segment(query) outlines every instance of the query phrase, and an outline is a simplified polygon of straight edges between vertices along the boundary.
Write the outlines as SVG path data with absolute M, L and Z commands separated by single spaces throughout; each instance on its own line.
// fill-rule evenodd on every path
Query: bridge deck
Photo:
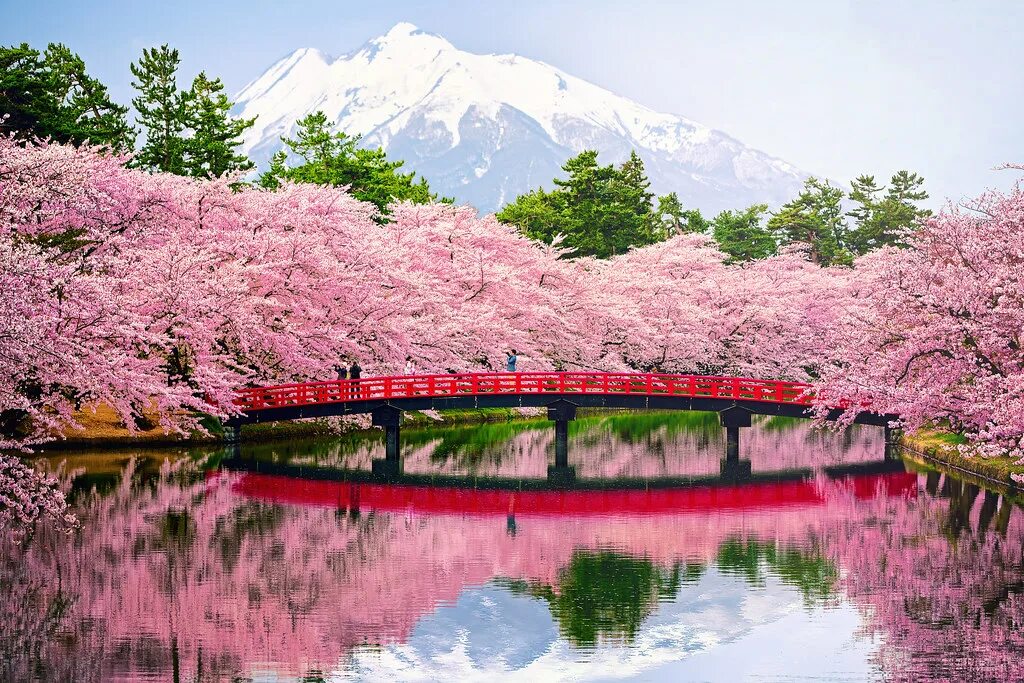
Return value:
M 809 417 L 813 399 L 809 384 L 747 378 L 643 373 L 552 372 L 548 373 L 478 373 L 368 377 L 357 380 L 339 380 L 247 388 L 239 390 L 236 404 L 243 414 L 232 421 L 237 424 L 371 412 L 385 403 L 401 410 L 437 410 L 494 407 L 542 407 L 560 399 L 585 407 L 722 411 L 737 404 L 757 414 Z M 885 425 L 894 418 L 865 411 L 858 414 L 856 422 Z M 828 417 L 834 420 L 842 412 L 836 409 Z

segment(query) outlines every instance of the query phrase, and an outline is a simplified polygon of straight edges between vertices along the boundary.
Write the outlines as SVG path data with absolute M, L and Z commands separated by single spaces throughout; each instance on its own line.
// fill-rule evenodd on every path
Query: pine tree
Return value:
M 211 80 L 202 71 L 193 81 L 191 89 L 184 97 L 184 122 L 191 131 L 191 136 L 184 141 L 184 168 L 188 175 L 196 177 L 219 177 L 225 173 L 250 170 L 256 166 L 244 155 L 239 154 L 234 150 L 243 143 L 240 137 L 256 120 L 232 118 L 229 113 L 232 105 L 223 91 L 224 87 L 219 78 Z
M 56 89 L 54 94 L 65 107 L 64 131 L 70 141 L 86 141 L 105 146 L 119 152 L 133 151 L 135 140 L 135 130 L 127 121 L 128 107 L 113 103 L 110 99 L 106 86 L 87 74 L 84 61 L 63 44 L 50 44 L 44 55 L 44 63 L 51 72 Z
M 853 218 L 859 226 L 870 221 L 879 202 L 878 195 L 882 189 L 877 185 L 874 176 L 862 175 L 851 181 L 851 191 L 848 198 L 858 205 L 846 214 Z
M 158 48 L 144 49 L 139 62 L 131 65 L 131 71 L 137 80 L 131 83 L 140 94 L 132 101 L 138 113 L 138 121 L 146 131 L 145 143 L 135 156 L 134 165 L 151 170 L 174 173 L 181 175 L 185 174 L 185 139 L 183 135 L 186 116 L 184 95 L 177 90 L 176 72 L 180 60 L 178 51 L 165 44 Z
M 776 250 L 776 242 L 769 230 L 762 225 L 762 218 L 769 208 L 764 204 L 758 204 L 741 211 L 726 210 L 718 214 L 711 223 L 713 236 L 720 249 L 729 256 L 729 262 L 739 262 L 763 259 L 774 254 Z
M 655 213 L 661 224 L 663 233 L 666 237 L 678 234 L 689 233 L 703 234 L 708 232 L 711 224 L 702 214 L 699 209 L 684 209 L 676 193 L 673 192 L 658 198 L 658 207 Z
M 804 189 L 797 198 L 786 204 L 769 220 L 768 227 L 780 244 L 804 243 L 808 245 L 810 260 L 821 265 L 848 264 L 852 257 L 847 248 L 847 227 L 841 204 L 845 194 L 841 189 L 812 177 L 805 182 Z
M 276 188 L 282 179 L 296 182 L 349 187 L 354 197 L 373 203 L 386 215 L 388 205 L 396 201 L 410 201 L 414 203 L 428 203 L 439 199 L 430 189 L 425 177 L 416 180 L 415 173 L 401 173 L 402 161 L 390 161 L 382 149 L 370 149 L 359 147 L 360 137 L 331 131 L 325 113 L 317 111 L 296 122 L 298 127 L 295 139 L 281 138 L 290 153 L 302 159 L 302 163 L 291 167 L 287 166 L 288 152 L 279 152 L 272 160 L 270 169 L 259 178 L 259 185 L 270 188 Z M 439 198 L 442 202 L 452 201 L 447 198 Z
M 662 227 L 663 232 L 669 236 L 683 233 L 684 218 L 683 214 L 684 211 L 681 203 L 676 193 L 672 193 L 658 198 L 658 205 L 655 213 Z
M 555 189 L 550 192 L 539 190 L 521 196 L 498 212 L 497 218 L 503 222 L 515 225 L 526 235 L 550 243 L 560 236 L 572 256 L 593 256 L 604 258 L 627 251 L 634 246 L 650 244 L 664 238 L 665 231 L 660 214 L 655 211 L 648 181 L 641 158 L 634 152 L 620 167 L 599 165 L 597 151 L 587 150 L 568 160 L 562 168 L 569 177 L 554 180 Z
M 105 86 L 86 72 L 84 61 L 62 44 L 50 44 L 42 55 L 25 43 L 17 47 L 0 47 L 0 132 L 12 132 L 20 137 L 49 138 L 61 143 L 98 145 L 117 152 L 130 152 L 134 146 L 135 132 L 127 121 L 127 108 L 112 102 Z
M 848 198 L 857 205 L 846 214 L 854 219 L 855 224 L 849 235 L 849 249 L 857 255 L 886 246 L 904 247 L 906 238 L 920 219 L 929 216 L 931 212 L 918 206 L 917 202 L 927 200 L 928 194 L 922 188 L 924 180 L 915 173 L 900 171 L 891 177 L 889 186 L 884 197 L 878 196 L 887 188 L 878 187 L 872 176 L 861 176 L 852 182 L 852 190 Z

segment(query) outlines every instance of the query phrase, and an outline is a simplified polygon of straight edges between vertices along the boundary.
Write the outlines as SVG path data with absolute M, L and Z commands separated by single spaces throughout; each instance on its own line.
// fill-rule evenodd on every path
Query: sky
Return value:
M 904 168 L 923 174 L 934 206 L 972 196 L 989 187 L 1008 188 L 1021 173 L 993 170 L 1003 162 L 1024 162 L 1024 127 L 1019 116 L 1024 102 L 1024 3 L 999 0 L 805 0 L 694 2 L 520 0 L 502 3 L 481 1 L 265 2 L 257 0 L 146 2 L 0 1 L 0 44 L 64 42 L 85 59 L 89 72 L 107 84 L 116 100 L 127 103 L 132 97 L 130 63 L 146 48 L 167 42 L 182 51 L 181 83 L 201 70 L 223 79 L 232 94 L 296 47 L 315 47 L 335 56 L 349 52 L 403 20 L 443 36 L 459 48 L 477 53 L 514 53 L 541 60 L 660 111 L 679 114 L 718 129 L 806 171 L 846 183 L 863 172 L 884 178 Z

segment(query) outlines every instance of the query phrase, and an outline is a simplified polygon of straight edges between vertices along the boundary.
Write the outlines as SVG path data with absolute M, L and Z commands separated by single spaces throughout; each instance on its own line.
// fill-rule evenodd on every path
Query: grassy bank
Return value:
M 978 456 L 966 457 L 955 448 L 967 441 L 962 436 L 953 433 L 936 430 L 921 430 L 912 434 L 903 436 L 901 445 L 907 450 L 929 461 L 994 481 L 1013 488 L 1019 488 L 1018 484 L 1011 479 L 1011 474 L 1024 475 L 1024 466 L 1015 464 L 1017 459 L 1005 456 L 986 458 Z
M 61 438 L 46 444 L 41 450 L 48 451 L 74 449 L 161 448 L 220 443 L 223 434 L 220 424 L 216 419 L 203 420 L 207 434 L 197 431 L 187 435 L 167 434 L 157 423 L 157 415 L 147 415 L 149 424 L 143 424 L 133 431 L 128 429 L 114 410 L 104 405 L 84 410 L 75 415 L 82 428 L 66 431 Z M 355 423 L 341 423 L 320 419 L 247 425 L 243 427 L 243 439 L 255 442 L 277 440 L 336 436 L 342 433 L 363 431 L 365 427 Z M 417 412 L 405 412 L 405 426 L 409 428 L 449 425 L 503 422 L 534 418 L 536 411 L 528 412 L 510 408 L 486 408 L 482 409 L 447 411 L 434 415 Z

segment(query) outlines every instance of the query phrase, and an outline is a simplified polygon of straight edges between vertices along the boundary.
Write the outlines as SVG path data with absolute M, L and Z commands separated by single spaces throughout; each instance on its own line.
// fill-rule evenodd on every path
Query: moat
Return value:
M 81 528 L 69 536 L 41 529 L 20 547 L 6 546 L 0 566 L 0 679 L 17 681 L 538 680 L 1019 680 L 1024 616 L 1024 524 L 1016 499 L 899 459 L 885 460 L 882 428 L 857 425 L 841 433 L 815 430 L 804 420 L 759 417 L 745 433 L 740 457 L 751 462 L 751 476 L 722 477 L 725 436 L 715 413 L 621 413 L 582 417 L 569 425 L 570 457 L 577 479 L 560 485 L 546 480 L 555 442 L 550 422 L 539 420 L 402 431 L 403 476 L 385 483 L 370 476 L 371 464 L 385 449 L 380 435 L 175 451 L 66 452 L 50 455 L 46 464 L 68 481 Z

